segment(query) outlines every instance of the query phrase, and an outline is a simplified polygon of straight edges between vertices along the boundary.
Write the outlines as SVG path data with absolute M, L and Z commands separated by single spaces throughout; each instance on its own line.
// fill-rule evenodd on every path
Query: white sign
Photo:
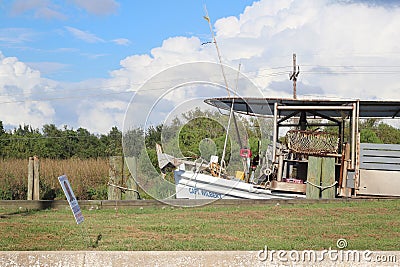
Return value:
M 63 176 L 58 177 L 58 179 L 65 194 L 71 209 L 75 218 L 77 224 L 79 224 L 83 222 L 84 221 L 84 217 L 83 216 L 77 200 L 76 199 L 71 186 L 66 175 L 61 175 Z

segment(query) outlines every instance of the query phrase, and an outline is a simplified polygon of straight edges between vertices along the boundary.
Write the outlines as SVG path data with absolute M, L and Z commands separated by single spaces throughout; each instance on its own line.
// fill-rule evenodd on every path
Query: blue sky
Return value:
M 114 1 L 105 1 L 104 9 L 96 8 L 96 1 L 86 1 L 94 4 L 86 7 L 75 2 L 86 2 L 84 1 L 0 1 L 0 14 L 2 18 L 0 34 L 0 49 L 5 56 L 14 56 L 31 66 L 40 69 L 44 77 L 65 81 L 79 81 L 90 78 L 103 78 L 108 77 L 108 72 L 119 67 L 119 61 L 129 55 L 149 53 L 152 48 L 160 46 L 165 39 L 176 36 L 198 36 L 207 41 L 210 37 L 209 27 L 203 18 L 205 4 L 212 19 L 241 14 L 246 6 L 252 4 L 253 0 L 227 1 L 182 0 Z
M 208 10 L 221 53 L 222 62 L 235 69 L 241 63 L 241 71 L 268 97 L 291 97 L 292 84 L 288 77 L 292 67 L 292 54 L 296 53 L 301 72 L 298 78 L 297 91 L 299 97 L 307 98 L 400 99 L 400 9 L 398 1 L 362 0 L 172 0 L 165 1 L 157 0 L 142 1 L 128 0 L 0 0 L 0 119 L 9 129 L 27 124 L 39 129 L 45 124 L 53 123 L 60 128 L 64 125 L 74 128 L 82 127 L 98 133 L 108 132 L 114 125 L 122 129 L 127 108 L 133 95 L 143 87 L 149 88 L 145 81 L 167 69 L 182 64 L 201 61 L 219 62 L 214 44 L 201 44 L 211 40 L 210 30 L 204 17 L 204 4 Z M 199 96 L 192 92 L 187 91 L 165 99 L 169 106 L 176 108 L 187 99 Z M 169 112 L 166 105 L 155 117 L 162 117 Z M 148 95 L 155 99 L 155 90 L 149 90 Z M 180 78 L 171 76 L 168 80 Z

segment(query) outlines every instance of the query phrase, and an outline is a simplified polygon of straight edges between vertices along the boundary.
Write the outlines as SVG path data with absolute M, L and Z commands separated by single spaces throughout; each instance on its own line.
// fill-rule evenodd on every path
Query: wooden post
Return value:
M 40 168 L 39 162 L 39 158 L 36 156 L 34 156 L 33 159 L 33 196 L 33 200 L 39 200 L 40 198 L 40 181 L 39 166 Z
M 327 199 L 331 199 L 335 197 L 335 186 L 330 186 L 335 183 L 335 159 L 331 157 L 320 157 L 310 156 L 308 160 L 307 182 L 308 182 L 306 189 L 306 198 L 317 199 L 322 198 Z M 329 188 L 323 188 L 327 186 Z
M 279 155 L 278 160 L 278 168 L 277 177 L 277 181 L 280 182 L 282 181 L 283 167 L 284 169 L 283 163 L 284 165 L 284 157 L 283 155 Z
M 340 177 L 341 177 L 339 184 L 339 195 L 343 197 L 348 197 L 350 196 L 349 191 L 347 187 L 347 180 L 348 168 L 350 165 L 350 144 L 348 143 L 347 142 L 344 146 L 343 153 L 341 171 Z
M 27 196 L 27 200 L 33 200 L 33 188 L 34 170 L 33 164 L 34 162 L 33 157 L 29 157 L 28 166 L 28 183 Z
M 297 99 L 296 84 L 297 78 L 299 74 L 300 71 L 299 68 L 296 63 L 296 55 L 294 52 L 293 57 L 293 72 L 289 74 L 290 81 L 291 80 L 293 80 L 293 99 Z M 296 67 L 297 67 L 297 71 L 296 72 Z
M 308 162 L 307 179 L 306 193 L 306 197 L 312 199 L 319 199 L 320 195 L 320 189 L 315 186 L 320 186 L 321 181 L 322 165 L 322 158 L 313 156 L 309 156 Z
M 109 160 L 109 183 L 112 184 L 108 186 L 108 200 L 121 200 L 122 193 L 120 189 L 112 185 L 116 185 L 121 186 L 122 180 L 123 161 L 123 157 L 121 156 L 111 156 Z
M 356 156 L 355 161 L 356 161 L 354 165 L 355 167 L 354 188 L 354 197 L 356 197 L 358 193 L 359 189 L 360 177 L 360 133 L 357 134 L 356 151 Z
M 135 157 L 126 157 L 125 160 L 124 169 L 124 173 L 128 174 L 127 175 L 127 180 L 126 184 L 128 189 L 131 189 L 136 190 L 134 191 L 126 191 L 125 195 L 125 199 L 128 200 L 134 200 L 138 199 L 138 195 L 135 191 L 137 191 L 137 185 L 135 180 L 137 173 L 137 158 Z M 128 164 L 128 160 L 130 162 L 131 170 L 132 173 L 130 173 L 128 167 L 127 169 Z
M 326 157 L 322 158 L 321 181 L 321 186 L 324 187 L 330 186 L 334 184 L 335 182 L 335 159 L 332 157 Z M 321 198 L 326 199 L 331 199 L 335 198 L 335 186 L 333 186 L 322 190 L 321 197 Z

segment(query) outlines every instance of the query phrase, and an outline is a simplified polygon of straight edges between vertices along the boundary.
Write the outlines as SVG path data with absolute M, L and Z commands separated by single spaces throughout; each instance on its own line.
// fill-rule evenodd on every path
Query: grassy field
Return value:
M 75 223 L 70 209 L 33 211 L 0 210 L 0 250 L 261 250 L 266 244 L 271 249 L 301 250 L 306 249 L 335 249 L 338 238 L 345 238 L 349 244 L 346 249 L 371 250 L 400 250 L 400 200 L 381 200 L 375 201 L 342 202 L 326 204 L 312 204 L 269 206 L 208 206 L 196 208 L 150 207 L 124 209 L 84 210 L 85 222 L 79 226 Z M 94 241 L 99 234 L 103 237 L 96 246 Z

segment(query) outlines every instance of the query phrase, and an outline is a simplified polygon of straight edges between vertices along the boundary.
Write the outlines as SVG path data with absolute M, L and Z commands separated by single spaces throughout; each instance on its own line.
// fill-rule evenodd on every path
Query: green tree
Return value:
M 360 132 L 360 139 L 361 143 L 382 143 L 382 142 L 378 136 L 376 134 L 373 129 L 362 129 Z
M 122 133 L 115 125 L 110 131 L 108 134 L 107 138 L 108 140 L 106 150 L 107 155 L 109 156 L 113 156 L 122 155 L 123 151 L 122 150 Z

